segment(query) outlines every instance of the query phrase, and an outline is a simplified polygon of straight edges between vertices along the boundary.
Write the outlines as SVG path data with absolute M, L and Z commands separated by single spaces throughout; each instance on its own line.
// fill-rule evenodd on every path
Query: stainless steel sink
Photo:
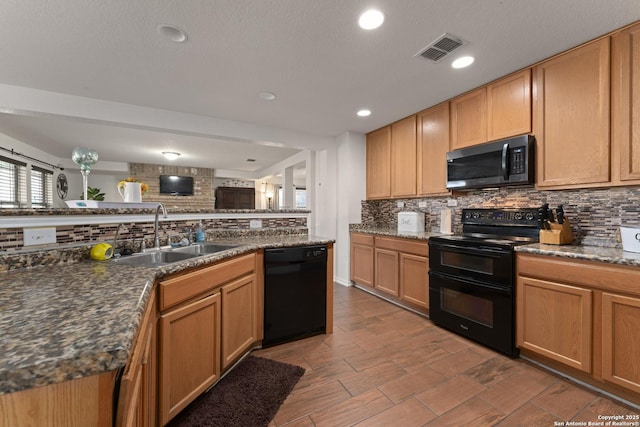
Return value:
M 181 261 L 199 256 L 197 254 L 177 252 L 170 250 L 165 251 L 157 251 L 116 258 L 113 261 L 117 263 L 130 265 L 151 266 L 156 266 Z
M 198 243 L 188 246 L 154 251 L 136 254 L 129 256 L 125 256 L 113 259 L 114 262 L 122 264 L 145 266 L 158 266 L 219 252 L 239 246 L 240 245 L 231 245 L 212 243 Z
M 183 247 L 173 248 L 172 251 L 177 253 L 192 254 L 196 256 L 211 254 L 234 248 L 240 245 L 232 245 L 212 243 L 197 243 L 189 246 Z

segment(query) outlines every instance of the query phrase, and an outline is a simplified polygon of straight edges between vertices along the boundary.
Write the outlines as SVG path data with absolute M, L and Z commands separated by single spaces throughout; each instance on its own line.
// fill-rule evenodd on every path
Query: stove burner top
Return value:
M 539 225 L 537 208 L 511 208 L 509 209 L 463 209 L 462 218 L 463 229 L 461 236 L 440 236 L 436 238 L 442 241 L 448 240 L 463 243 L 468 246 L 490 245 L 508 248 L 523 244 L 539 242 Z

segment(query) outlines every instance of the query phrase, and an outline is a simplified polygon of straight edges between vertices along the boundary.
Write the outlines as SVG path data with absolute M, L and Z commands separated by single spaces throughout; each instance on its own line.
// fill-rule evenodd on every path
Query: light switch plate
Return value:
M 23 236 L 24 246 L 29 246 L 56 243 L 56 227 L 39 227 L 37 228 L 23 228 Z
M 458 205 L 458 203 L 456 199 L 448 199 L 447 202 L 447 206 L 450 207 L 457 207 Z
M 403 208 L 405 205 L 405 203 L 401 201 L 397 202 L 397 207 L 399 208 Z
M 258 219 L 256 220 L 250 220 L 250 228 L 262 228 L 262 220 Z
M 426 208 L 427 206 L 427 202 L 425 201 L 422 201 L 418 202 L 418 207 L 421 208 Z

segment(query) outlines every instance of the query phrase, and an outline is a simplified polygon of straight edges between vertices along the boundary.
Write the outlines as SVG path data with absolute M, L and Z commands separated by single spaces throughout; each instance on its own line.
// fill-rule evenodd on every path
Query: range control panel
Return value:
M 528 227 L 538 226 L 538 208 L 511 208 L 509 209 L 463 209 L 462 218 L 462 224 L 502 226 L 530 226 Z

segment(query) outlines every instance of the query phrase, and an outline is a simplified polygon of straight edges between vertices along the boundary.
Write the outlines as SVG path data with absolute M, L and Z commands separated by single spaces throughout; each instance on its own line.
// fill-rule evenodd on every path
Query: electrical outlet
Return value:
M 422 201 L 418 202 L 418 207 L 421 208 L 426 208 L 427 206 L 427 202 L 425 201 Z
M 23 228 L 23 236 L 24 246 L 40 245 L 45 244 L 56 243 L 56 227 L 40 227 L 38 228 Z
M 457 207 L 458 205 L 458 203 L 456 199 L 448 199 L 447 202 L 447 206 L 450 207 Z
M 405 203 L 401 201 L 398 201 L 397 203 L 397 207 L 399 208 L 403 208 L 405 205 Z
M 258 219 L 256 220 L 250 220 L 250 228 L 262 228 L 262 220 Z

